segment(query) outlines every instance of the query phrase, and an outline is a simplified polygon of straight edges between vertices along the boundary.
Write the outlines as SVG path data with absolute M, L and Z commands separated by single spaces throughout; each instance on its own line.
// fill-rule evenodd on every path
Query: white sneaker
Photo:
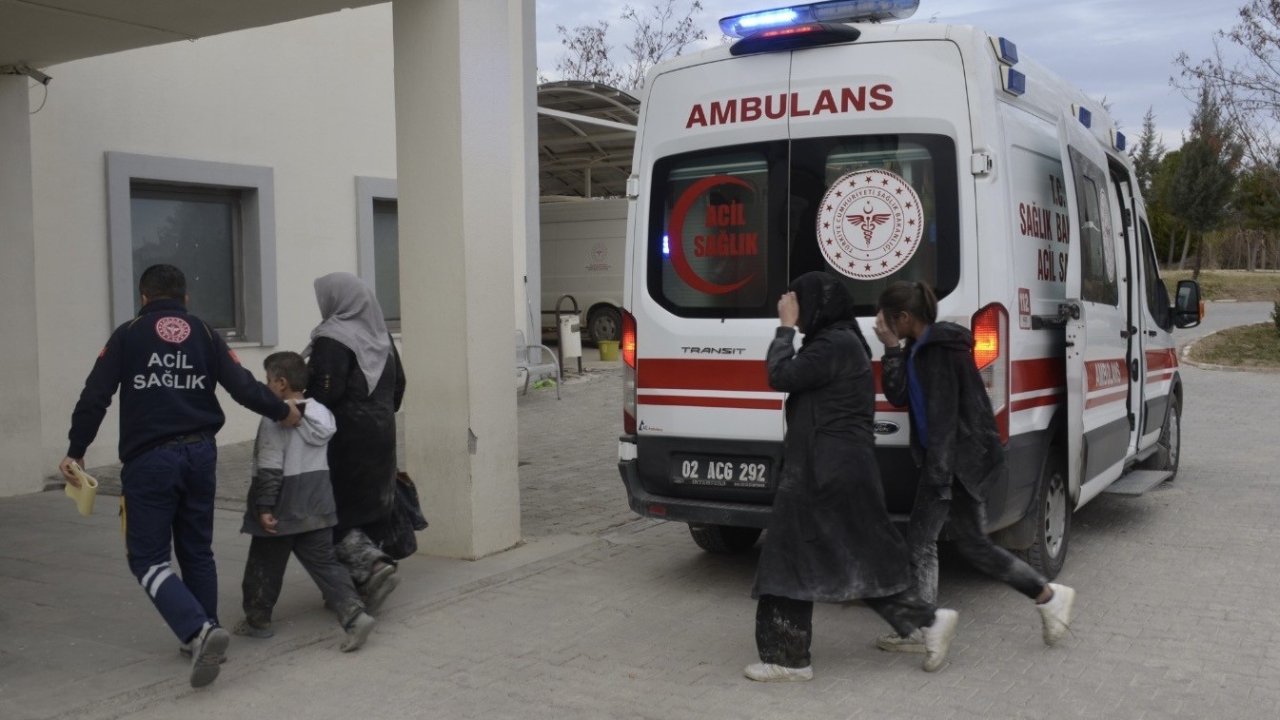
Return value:
M 811 665 L 803 668 L 790 668 L 776 664 L 764 663 L 754 663 L 744 668 L 744 675 L 751 680 L 759 682 L 784 682 L 809 681 L 814 677 Z
M 230 641 L 230 634 L 221 627 L 206 622 L 197 636 L 191 643 L 192 655 L 192 664 L 189 684 L 196 688 L 207 686 L 217 678 Z
M 933 623 L 929 626 L 921 629 L 924 642 L 926 656 L 922 665 L 923 669 L 927 672 L 935 672 L 943 666 L 946 660 L 950 645 L 957 631 L 959 615 L 957 611 L 943 608 L 936 610 Z
M 889 652 L 920 653 L 926 652 L 922 631 L 918 628 L 908 636 L 903 637 L 894 632 L 889 633 L 878 638 L 875 644 L 881 650 Z
M 1041 615 L 1042 623 L 1042 636 L 1045 644 L 1052 646 L 1065 634 L 1070 625 L 1071 613 L 1076 593 L 1073 588 L 1061 584 L 1049 583 L 1054 595 L 1046 602 L 1036 606 Z

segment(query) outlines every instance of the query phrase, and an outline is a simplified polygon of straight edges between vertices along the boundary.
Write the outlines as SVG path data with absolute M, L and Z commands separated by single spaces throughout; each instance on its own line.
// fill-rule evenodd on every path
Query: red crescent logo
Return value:
M 729 284 L 719 284 L 708 281 L 697 274 L 690 265 L 684 252 L 683 241 L 683 226 L 687 215 L 696 200 L 712 188 L 723 185 L 735 185 L 751 190 L 754 194 L 754 189 L 747 181 L 727 175 L 714 175 L 697 181 L 683 192 L 673 208 L 670 219 L 669 244 L 672 265 L 677 274 L 686 284 L 704 294 L 719 295 L 733 292 L 748 284 L 755 276 L 755 272 L 740 281 Z

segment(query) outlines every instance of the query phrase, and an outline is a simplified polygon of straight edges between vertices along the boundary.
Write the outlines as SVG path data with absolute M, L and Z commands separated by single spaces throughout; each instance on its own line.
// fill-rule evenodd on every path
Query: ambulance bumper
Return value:
M 619 471 L 627 491 L 629 504 L 632 511 L 643 517 L 689 523 L 693 525 L 721 525 L 741 527 L 767 528 L 772 506 L 716 501 L 655 495 L 645 490 L 640 480 L 637 459 L 619 459 Z

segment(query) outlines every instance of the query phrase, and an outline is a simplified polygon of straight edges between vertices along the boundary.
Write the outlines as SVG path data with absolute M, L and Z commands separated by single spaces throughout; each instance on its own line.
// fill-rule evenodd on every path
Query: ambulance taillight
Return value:
M 1008 313 L 1002 305 L 995 303 L 987 306 L 975 313 L 972 319 L 972 329 L 974 340 L 973 356 L 992 405 L 1002 442 L 1007 443 L 1009 435 L 1009 368 Z
M 624 365 L 623 386 L 624 433 L 633 435 L 636 431 L 636 401 L 637 337 L 635 317 L 630 313 L 623 309 L 622 318 L 621 353 Z

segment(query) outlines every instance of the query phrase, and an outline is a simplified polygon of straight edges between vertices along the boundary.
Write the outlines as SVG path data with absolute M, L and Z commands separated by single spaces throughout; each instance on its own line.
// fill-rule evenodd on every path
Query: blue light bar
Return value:
M 1092 122 L 1092 113 L 1087 108 L 1080 106 L 1077 114 L 1079 122 L 1086 128 L 1091 128 Z
M 809 23 L 834 23 L 875 22 L 909 18 L 918 8 L 919 0 L 829 0 L 827 1 L 748 13 L 723 18 L 718 22 L 722 32 L 729 37 L 742 38 L 762 30 Z
M 1019 59 L 1016 44 L 1004 37 L 992 37 L 991 42 L 996 54 L 998 60 L 1002 63 L 1008 65 L 1016 65 Z
M 1022 96 L 1026 91 L 1026 75 L 1010 67 L 1006 66 L 1001 68 L 1002 84 L 1004 91 L 1016 96 Z

